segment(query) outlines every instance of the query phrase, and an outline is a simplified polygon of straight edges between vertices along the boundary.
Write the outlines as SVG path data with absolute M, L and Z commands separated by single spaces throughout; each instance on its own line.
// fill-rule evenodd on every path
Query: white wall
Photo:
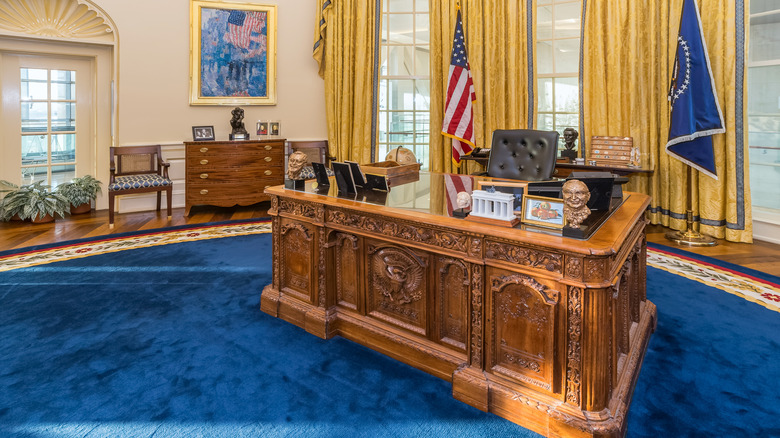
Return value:
M 117 145 L 163 144 L 165 158 L 171 163 L 170 174 L 174 182 L 173 207 L 184 207 L 184 150 L 182 142 L 192 140 L 192 125 L 214 125 L 216 139 L 226 139 L 231 130 L 229 123 L 233 106 L 189 106 L 190 44 L 190 0 L 92 0 L 115 22 L 118 33 L 118 100 Z M 245 111 L 244 122 L 253 139 L 256 120 L 281 120 L 281 136 L 291 140 L 327 139 L 323 80 L 319 76 L 317 62 L 311 57 L 317 4 L 312 0 L 264 0 L 260 2 L 246 1 L 242 3 L 277 4 L 277 104 L 260 106 L 240 105 Z M 123 212 L 154 209 L 154 196 L 139 195 L 118 198 L 118 211 Z M 98 208 L 107 208 L 106 198 L 98 199 Z
M 226 139 L 230 131 L 229 123 L 231 106 L 189 106 L 190 0 L 92 0 L 116 22 L 119 37 L 118 144 L 167 143 L 191 140 L 192 125 L 214 125 L 217 139 Z M 257 119 L 282 121 L 282 135 L 289 138 L 302 139 L 317 139 L 326 138 L 324 83 L 317 73 L 317 62 L 311 57 L 313 42 L 316 2 L 309 0 L 265 0 L 251 3 L 277 4 L 277 104 L 270 106 L 244 106 L 246 128 L 252 133 Z

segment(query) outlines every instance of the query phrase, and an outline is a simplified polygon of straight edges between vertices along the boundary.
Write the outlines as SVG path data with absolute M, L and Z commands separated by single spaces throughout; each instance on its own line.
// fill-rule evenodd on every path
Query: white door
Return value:
M 90 58 L 14 54 L 6 52 L 1 55 L 0 80 L 2 84 L 2 162 L 0 166 L 0 178 L 19 184 L 28 184 L 38 181 L 53 186 L 69 181 L 73 177 L 91 173 L 95 168 L 93 161 L 95 139 L 94 86 L 94 65 Z

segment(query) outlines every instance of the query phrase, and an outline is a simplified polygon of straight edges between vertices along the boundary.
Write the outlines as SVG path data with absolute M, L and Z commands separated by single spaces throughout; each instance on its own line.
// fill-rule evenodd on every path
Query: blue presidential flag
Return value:
M 699 12 L 695 0 L 685 0 L 681 20 L 674 71 L 669 97 L 671 104 L 671 117 L 668 141 L 666 148 L 667 153 L 713 178 L 717 179 L 711 135 L 725 132 L 722 112 L 716 94 L 705 41 L 701 29 Z

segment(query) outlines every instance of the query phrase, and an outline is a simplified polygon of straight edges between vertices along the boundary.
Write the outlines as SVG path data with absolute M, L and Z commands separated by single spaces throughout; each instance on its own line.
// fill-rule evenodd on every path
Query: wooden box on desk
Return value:
M 634 165 L 634 154 L 633 139 L 630 137 L 592 136 L 587 161 L 595 161 L 597 165 L 604 166 L 625 166 Z

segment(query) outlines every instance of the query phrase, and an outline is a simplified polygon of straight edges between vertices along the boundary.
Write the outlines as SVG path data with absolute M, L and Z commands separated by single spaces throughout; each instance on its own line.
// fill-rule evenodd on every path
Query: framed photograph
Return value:
M 214 130 L 214 126 L 192 126 L 193 140 L 196 141 L 211 141 L 215 140 Z
M 312 165 L 316 178 L 317 184 L 322 187 L 330 185 L 330 181 L 327 172 L 327 170 L 324 164 L 320 163 L 313 162 Z
M 356 194 L 356 188 L 351 168 L 348 163 L 338 162 L 332 162 L 331 166 L 334 173 L 337 184 L 339 194 Z
M 258 121 L 256 127 L 257 135 L 269 135 L 268 124 L 269 123 L 265 122 Z
M 344 161 L 349 165 L 351 169 L 355 185 L 362 188 L 366 186 L 366 180 L 365 176 L 360 167 L 359 163 L 350 161 Z
M 269 134 L 273 136 L 279 136 L 281 132 L 281 127 L 280 129 L 281 123 L 278 121 L 270 121 L 269 124 Z
M 521 220 L 523 223 L 559 229 L 562 229 L 564 224 L 563 217 L 563 209 L 564 205 L 562 199 L 544 197 L 526 194 L 523 198 L 522 216 Z
M 276 34 L 277 6 L 213 1 L 191 0 L 190 27 L 191 38 L 190 57 L 190 105 L 276 105 Z
M 526 182 L 487 181 L 477 181 L 477 190 L 487 190 L 491 187 L 498 192 L 509 193 L 515 195 L 514 207 L 514 211 L 517 216 L 522 216 L 523 206 L 523 197 L 525 194 L 528 183 Z

